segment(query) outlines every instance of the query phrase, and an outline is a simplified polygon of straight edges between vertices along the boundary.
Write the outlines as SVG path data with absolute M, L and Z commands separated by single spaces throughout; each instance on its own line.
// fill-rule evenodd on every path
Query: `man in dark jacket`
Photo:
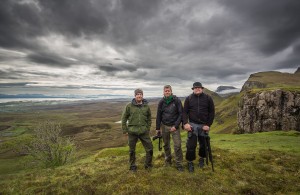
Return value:
M 165 85 L 163 91 L 164 89 L 164 97 L 160 101 L 158 105 L 156 121 L 156 128 L 157 134 L 161 133 L 163 140 L 164 144 L 165 158 L 165 163 L 167 166 L 171 164 L 172 155 L 171 157 L 170 138 L 171 134 L 173 139 L 174 144 L 175 158 L 176 166 L 179 171 L 183 171 L 182 163 L 183 157 L 181 146 L 181 142 L 180 129 L 179 129 L 182 119 L 182 104 L 179 98 L 172 94 L 172 89 L 170 85 Z M 162 133 L 161 130 L 159 130 L 162 129 Z
M 199 149 L 199 157 L 200 155 L 199 163 L 199 167 L 203 169 L 204 163 L 205 154 L 204 141 L 204 137 L 199 135 L 204 133 L 208 133 L 213 122 L 215 113 L 214 103 L 211 97 L 203 92 L 203 88 L 204 88 L 200 82 L 195 82 L 192 87 L 193 93 L 186 98 L 184 103 L 183 114 L 183 121 L 184 129 L 188 131 L 189 135 L 187 140 L 187 144 L 186 159 L 188 162 L 188 168 L 190 172 L 194 172 L 194 167 L 193 162 L 196 158 L 196 154 L 197 138 L 200 146 Z
M 137 89 L 134 91 L 135 97 L 131 103 L 127 104 L 123 112 L 122 117 L 122 129 L 124 134 L 128 135 L 129 154 L 130 154 L 129 160 L 130 162 L 130 171 L 136 171 L 137 167 L 135 163 L 136 159 L 135 153 L 136 145 L 139 138 L 146 152 L 145 168 L 147 169 L 152 167 L 153 147 L 152 142 L 150 138 L 149 133 L 151 125 L 151 112 L 150 108 L 146 99 L 143 99 L 143 92 L 141 89 Z

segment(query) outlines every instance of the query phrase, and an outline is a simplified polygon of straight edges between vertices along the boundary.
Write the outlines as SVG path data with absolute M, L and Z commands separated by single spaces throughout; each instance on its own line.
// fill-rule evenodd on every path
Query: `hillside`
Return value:
M 234 135 L 237 125 L 236 119 L 237 105 L 243 93 L 224 99 L 213 92 L 206 90 L 214 99 L 216 107 L 216 119 L 212 128 L 211 137 L 211 143 L 213 152 L 215 172 L 211 171 L 210 164 L 201 170 L 197 167 L 195 173 L 189 174 L 186 168 L 182 174 L 173 167 L 164 167 L 164 158 L 163 153 L 157 150 L 157 141 L 154 141 L 154 168 L 149 172 L 143 169 L 144 152 L 140 142 L 137 147 L 137 155 L 138 171 L 134 174 L 128 171 L 128 155 L 127 138 L 121 132 L 119 121 L 124 107 L 129 100 L 121 101 L 103 101 L 81 102 L 56 105 L 40 103 L 36 104 L 28 103 L 2 104 L 0 115 L 0 194 L 197 194 L 201 193 L 208 194 L 281 194 L 292 193 L 297 194 L 300 190 L 298 182 L 300 165 L 300 137 L 299 132 L 292 131 L 288 132 L 272 132 L 256 134 Z M 40 123 L 48 119 L 61 122 L 64 136 L 72 136 L 77 146 L 76 155 L 72 162 L 66 165 L 52 169 L 46 169 L 38 166 L 27 156 L 22 153 L 22 145 L 30 142 L 32 130 Z M 152 111 L 152 124 L 154 128 L 156 108 L 159 99 L 150 99 L 150 107 Z M 185 155 L 186 132 L 182 131 L 182 148 Z M 150 132 L 154 136 L 154 129 Z
M 213 129 L 210 131 L 217 133 L 233 133 L 237 131 L 237 119 L 238 103 L 242 93 L 240 94 L 230 96 L 222 101 L 215 108 L 215 119 L 211 129 Z
M 291 89 L 295 89 L 293 88 L 300 90 L 300 74 L 296 73 L 293 74 L 289 73 L 283 73 L 274 71 L 270 71 L 268 72 L 261 72 L 253 74 L 251 74 L 247 81 L 245 83 L 242 88 L 242 91 L 249 89 L 262 88 L 272 88 Z
M 142 165 L 144 160 L 144 152 L 140 142 L 137 147 L 137 156 L 138 170 L 135 174 L 128 171 L 128 148 L 126 147 L 103 149 L 93 154 L 75 161 L 70 164 L 53 169 L 32 168 L 30 162 L 23 161 L 22 164 L 27 168 L 21 172 L 13 174 L 0 175 L 0 194 L 120 194 L 235 194 L 298 194 L 300 191 L 299 179 L 300 175 L 300 136 L 299 132 L 272 132 L 256 134 L 234 135 L 226 134 L 211 134 L 214 159 L 215 172 L 212 172 L 210 165 L 201 170 L 196 166 L 195 173 L 191 174 L 186 169 L 182 173 L 177 171 L 174 167 L 164 167 L 164 158 L 161 152 L 157 151 L 157 141 L 153 143 L 155 147 L 154 154 L 154 168 L 149 171 L 144 170 Z M 183 146 L 185 145 L 186 135 L 187 134 L 183 133 Z

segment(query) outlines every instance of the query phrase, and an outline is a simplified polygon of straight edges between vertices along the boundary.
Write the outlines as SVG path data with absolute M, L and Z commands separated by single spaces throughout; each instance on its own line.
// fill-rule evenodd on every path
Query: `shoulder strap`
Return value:
M 193 93 L 192 95 L 191 93 L 188 97 L 189 101 L 191 101 Z

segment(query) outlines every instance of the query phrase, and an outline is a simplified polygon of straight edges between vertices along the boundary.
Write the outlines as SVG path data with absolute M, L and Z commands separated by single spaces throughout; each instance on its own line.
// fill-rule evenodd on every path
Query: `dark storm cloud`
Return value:
M 6 71 L 4 71 L 0 70 L 0 78 L 3 79 L 19 79 L 18 75 L 13 75 Z
M 267 55 L 271 55 L 277 52 L 281 51 L 290 46 L 292 46 L 295 41 L 299 40 L 300 32 L 300 1 L 296 0 L 275 1 L 271 0 L 253 0 L 249 1 L 231 0 L 227 0 L 223 1 L 218 1 L 225 5 L 236 14 L 237 18 L 243 22 L 243 27 L 247 29 L 250 32 L 255 33 L 255 36 L 250 40 L 259 50 Z
M 48 73 L 36 71 L 30 70 L 32 71 L 20 70 L 16 70 L 11 68 L 11 69 L 6 70 L 4 71 L 0 70 L 0 78 L 3 79 L 17 79 L 15 80 L 22 79 L 27 79 L 29 77 L 33 77 L 48 78 L 48 79 L 52 77 L 53 78 L 57 78 L 61 75 L 57 73 L 58 74 L 52 73 Z
M 65 35 L 71 35 L 75 37 L 94 35 L 100 35 L 106 33 L 110 26 L 111 30 L 109 36 L 113 36 L 117 42 L 131 42 L 138 38 L 138 28 L 141 23 L 156 12 L 160 1 L 156 0 L 150 1 L 144 0 L 100 1 L 84 0 L 86 1 L 76 0 L 54 0 L 48 1 L 42 0 L 34 1 L 30 1 L 26 3 L 15 0 L 2 0 L 0 8 L 0 46 L 5 47 L 28 47 L 35 44 L 29 42 L 28 39 L 43 35 L 47 35 L 49 32 L 53 32 Z
M 116 64 L 108 63 L 110 64 L 103 65 L 99 65 L 98 67 L 99 69 L 108 73 L 120 71 L 126 71 L 133 72 L 138 70 L 137 66 L 132 64 L 121 64 L 123 63 Z M 118 59 L 118 61 L 123 61 L 120 59 Z
M 146 0 L 98 1 L 88 0 L 84 1 L 78 0 L 53 0 L 49 1 L 41 0 L 23 2 L 16 0 L 5 0 L 1 2 L 0 11 L 0 47 L 6 48 L 29 49 L 30 53 L 28 59 L 34 62 L 57 66 L 66 65 L 70 64 L 54 54 L 41 54 L 41 50 L 45 53 L 50 53 L 49 48 L 47 48 L 37 39 L 41 37 L 46 37 L 52 34 L 62 34 L 66 39 L 83 38 L 92 41 L 95 39 L 99 39 L 108 44 L 112 44 L 122 52 L 122 48 L 118 46 L 123 44 L 123 46 L 136 44 L 140 38 L 141 28 L 147 20 L 155 16 L 160 4 L 159 0 L 148 1 Z M 80 48 L 80 43 L 71 42 L 70 45 L 74 48 Z
M 125 0 L 123 1 L 116 1 L 116 5 L 112 11 L 107 13 L 110 15 L 110 21 L 112 29 L 111 28 L 112 37 L 109 38 L 110 41 L 115 43 L 119 45 L 129 45 L 136 44 L 143 39 L 143 35 L 140 33 L 143 33 L 143 28 L 146 22 L 152 19 L 160 9 L 160 4 L 163 2 L 159 0 L 154 0 L 150 1 L 146 0 Z
M 2 0 L 0 8 L 0 46 L 5 47 L 21 47 L 30 48 L 36 44 L 29 41 L 39 36 L 46 35 L 50 32 L 79 36 L 86 34 L 96 34 L 104 32 L 108 26 L 106 19 L 101 10 L 94 6 L 92 1 L 66 0 L 36 1 L 37 3 L 30 2 L 26 3 L 15 0 Z
M 0 8 L 0 46 L 6 48 L 31 48 L 31 49 L 36 47 L 34 43 L 30 42 L 30 39 L 40 35 L 44 34 L 42 23 L 42 18 L 36 6 L 32 4 L 20 4 L 19 1 L 9 0 L 2 0 Z
M 103 33 L 108 27 L 108 23 L 103 11 L 109 6 L 109 1 L 99 1 L 99 5 L 95 5 L 96 1 L 86 0 L 85 1 L 79 0 L 50 0 L 52 1 L 39 0 L 39 5 L 43 12 L 43 16 L 50 30 L 64 34 L 77 36 Z
M 72 60 L 65 58 L 53 53 L 32 53 L 34 54 L 29 54 L 27 57 L 28 60 L 33 62 L 48 65 L 62 67 L 66 67 L 71 65 L 76 63 Z
M 111 65 L 105 65 L 103 66 L 99 66 L 99 69 L 104 71 L 107 72 L 111 72 L 120 71 L 120 68 L 119 67 L 115 67 Z
M 286 57 L 286 59 L 284 59 L 281 61 L 277 63 L 277 68 L 285 67 L 286 68 L 296 68 L 300 67 L 300 40 L 297 45 L 296 43 L 295 46 L 294 45 L 293 50 L 291 54 Z

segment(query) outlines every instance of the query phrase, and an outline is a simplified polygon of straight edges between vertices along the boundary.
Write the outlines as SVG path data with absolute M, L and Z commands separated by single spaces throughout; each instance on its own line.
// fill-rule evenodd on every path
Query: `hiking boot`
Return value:
M 178 166 L 177 169 L 179 172 L 183 172 L 183 167 L 182 166 Z
M 146 165 L 144 166 L 146 170 L 151 170 L 152 169 L 152 165 Z
M 172 165 L 171 161 L 165 161 L 164 167 L 165 166 L 166 167 L 170 167 Z
M 194 165 L 192 161 L 191 161 L 189 162 L 188 163 L 188 168 L 189 172 L 194 172 Z
M 200 158 L 199 161 L 199 167 L 202 168 L 204 167 L 204 158 Z
M 137 171 L 137 167 L 135 166 L 130 166 L 130 169 L 129 170 L 133 172 L 136 172 Z

